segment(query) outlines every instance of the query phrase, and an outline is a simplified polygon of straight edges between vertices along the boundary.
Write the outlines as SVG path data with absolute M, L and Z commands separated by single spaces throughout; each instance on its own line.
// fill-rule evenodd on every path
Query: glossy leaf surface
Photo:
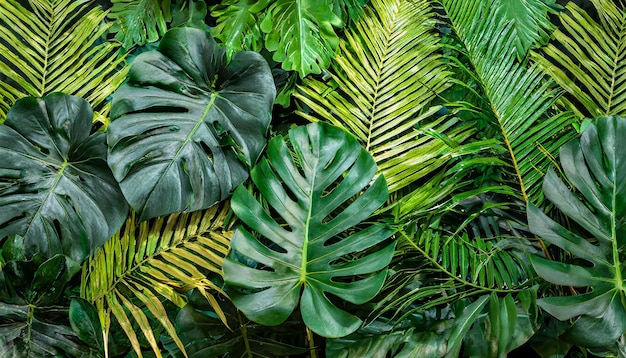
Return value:
M 549 218 L 533 205 L 528 206 L 528 218 L 530 229 L 544 240 L 568 252 L 580 261 L 576 263 L 564 263 L 533 256 L 532 264 L 539 275 L 553 284 L 576 287 L 580 294 L 562 297 L 550 297 L 539 300 L 538 304 L 550 314 L 561 320 L 577 319 L 575 323 L 566 333 L 568 340 L 584 347 L 605 347 L 614 345 L 626 328 L 626 290 L 623 279 L 624 245 L 626 230 L 624 219 L 626 215 L 626 147 L 620 143 L 626 136 L 626 117 L 600 117 L 584 131 L 580 139 L 573 140 L 561 148 L 560 159 L 566 177 L 581 196 L 574 193 L 552 171 L 547 174 L 543 187 L 546 197 L 562 212 L 585 229 L 589 235 L 582 236 L 566 229 Z
M 66 256 L 57 255 L 41 263 L 41 257 L 28 261 L 21 257 L 14 261 L 7 262 L 0 272 L 0 357 L 45 357 L 49 356 L 100 357 L 99 351 L 82 343 L 70 326 L 67 307 L 63 307 L 64 303 L 62 296 L 70 281 L 80 269 L 78 264 Z
M 190 213 L 178 213 L 138 223 L 136 213 L 131 213 L 123 228 L 108 241 L 101 250 L 87 260 L 83 266 L 81 282 L 81 296 L 96 306 L 105 332 L 109 330 L 112 320 L 116 318 L 136 353 L 141 352 L 139 331 L 149 340 L 163 328 L 178 347 L 185 350 L 177 335 L 173 324 L 167 316 L 166 300 L 179 307 L 186 306 L 188 291 L 195 289 L 204 297 L 221 322 L 227 323 L 218 301 L 218 293 L 224 293 L 219 284 L 222 273 L 221 266 L 228 249 L 232 233 L 229 229 L 232 214 L 228 205 L 216 205 L 209 209 Z M 155 354 L 160 351 L 155 339 L 150 343 Z M 150 315 L 158 318 L 156 324 L 148 319 Z
M 253 165 L 266 143 L 266 134 L 271 117 L 271 110 L 275 94 L 274 82 L 269 67 L 261 55 L 251 52 L 238 52 L 227 64 L 224 50 L 220 48 L 207 32 L 193 28 L 176 28 L 168 32 L 161 41 L 158 50 L 142 53 L 133 62 L 128 83 L 121 87 L 114 96 L 111 113 L 114 122 L 108 127 L 109 163 L 128 201 L 143 220 L 175 212 L 205 209 L 228 197 L 233 189 L 248 177 L 248 166 Z
M 48 257 L 62 253 L 80 263 L 92 252 L 103 244 L 124 222 L 128 208 L 117 183 L 106 163 L 106 148 L 104 134 L 90 135 L 93 113 L 88 103 L 84 99 L 54 92 L 43 99 L 27 98 L 18 101 L 9 111 L 5 125 L 0 126 L 0 225 L 0 238 L 18 235 L 19 246 L 23 246 L 27 257 L 39 253 Z
M 0 45 L 0 123 L 4 121 L 8 109 L 19 99 L 29 96 L 42 97 L 53 92 L 60 92 L 83 97 L 90 103 L 97 115 L 95 119 L 104 123 L 108 122 L 107 116 L 109 109 L 108 99 L 125 78 L 127 70 L 124 61 L 125 57 L 120 51 L 120 45 L 111 41 L 101 41 L 112 24 L 105 22 L 106 12 L 99 6 L 90 6 L 90 2 L 69 0 L 32 0 L 28 1 L 4 0 L 0 3 L 0 36 L 3 40 Z
M 386 275 L 386 267 L 392 258 L 395 243 L 383 244 L 394 232 L 385 226 L 377 224 L 356 227 L 386 201 L 388 192 L 384 178 L 380 176 L 373 180 L 377 169 L 372 157 L 346 132 L 326 124 L 315 123 L 289 130 L 289 141 L 293 147 L 289 149 L 284 138 L 276 137 L 269 143 L 267 156 L 251 172 L 252 181 L 269 207 L 265 208 L 243 185 L 233 193 L 232 203 L 233 211 L 248 226 L 237 230 L 231 242 L 231 251 L 224 262 L 224 273 L 234 303 L 248 318 L 265 325 L 278 325 L 290 315 L 299 303 L 302 316 L 307 326 L 320 335 L 330 337 L 344 336 L 356 330 L 361 325 L 361 320 L 339 308 L 328 299 L 330 295 L 357 304 L 367 302 L 380 290 Z
M 269 50 L 274 52 L 273 59 L 278 62 L 282 62 L 282 69 L 296 71 L 303 77 L 311 73 L 318 74 L 328 67 L 338 45 L 339 39 L 335 32 L 333 27 L 342 27 L 343 23 L 340 16 L 331 10 L 333 1 L 329 0 L 276 0 L 269 7 L 260 25 L 262 31 L 266 33 L 265 40 L 265 47 Z

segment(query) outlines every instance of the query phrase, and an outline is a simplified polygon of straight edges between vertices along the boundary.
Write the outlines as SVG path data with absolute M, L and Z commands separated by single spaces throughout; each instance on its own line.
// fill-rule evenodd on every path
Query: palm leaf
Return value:
M 401 189 L 441 167 L 461 151 L 461 144 L 474 133 L 474 129 L 455 118 L 440 118 L 434 121 L 429 119 L 442 107 L 432 105 L 433 100 L 451 85 L 441 54 L 442 46 L 435 31 L 437 22 L 429 1 L 418 2 L 401 0 L 383 1 L 373 1 L 361 19 L 346 32 L 346 40 L 340 43 L 339 52 L 329 70 L 332 81 L 327 83 L 307 78 L 296 95 L 311 111 L 298 113 L 311 121 L 327 121 L 352 133 L 373 156 L 381 172 L 387 180 L 391 193 Z
M 590 117 L 626 114 L 626 9 L 623 1 L 601 0 L 591 0 L 598 12 L 599 24 L 589 14 L 572 2 L 568 3 L 565 11 L 559 14 L 561 25 L 553 34 L 554 42 L 545 47 L 541 54 L 534 54 L 533 58 L 571 97 L 568 107 L 575 110 L 581 118 L 586 116 Z
M 134 213 L 130 215 L 123 229 L 109 240 L 101 250 L 87 261 L 83 269 L 81 296 L 97 306 L 104 332 L 108 332 L 111 312 L 127 335 L 135 351 L 140 355 L 139 341 L 132 325 L 131 317 L 137 323 L 157 354 L 158 350 L 152 327 L 141 307 L 145 307 L 174 340 L 180 349 L 184 351 L 183 345 L 178 337 L 161 300 L 165 299 L 183 308 L 187 301 L 186 291 L 197 289 L 208 301 L 222 321 L 226 322 L 224 315 L 212 292 L 225 293 L 211 278 L 221 279 L 221 265 L 229 248 L 230 236 L 230 208 L 226 205 L 218 205 L 206 210 L 189 213 L 178 213 L 137 224 L 137 217 Z
M 536 66 L 527 67 L 516 60 L 515 33 L 514 24 L 498 14 L 498 6 L 489 6 L 488 2 L 476 0 L 443 0 L 442 4 L 450 20 L 454 31 L 459 37 L 463 51 L 468 58 L 478 81 L 482 87 L 487 104 L 483 111 L 491 118 L 493 127 L 506 147 L 518 186 L 517 191 L 520 198 L 527 202 L 529 198 L 534 202 L 542 202 L 541 181 L 561 145 L 572 138 L 573 132 L 566 130 L 573 120 L 573 115 L 566 112 L 550 116 L 550 109 L 560 94 L 552 82 L 548 81 L 545 74 Z
M 29 0 L 32 11 L 28 10 L 15 0 L 0 1 L 0 72 L 6 77 L 0 78 L 0 122 L 4 121 L 8 108 L 20 98 L 28 96 L 42 97 L 51 92 L 62 92 L 86 98 L 96 112 L 95 118 L 105 123 L 108 110 L 106 100 L 123 81 L 125 77 L 124 58 L 120 54 L 119 45 L 111 42 L 101 42 L 101 38 L 108 31 L 109 25 L 102 25 L 106 14 L 100 7 L 91 7 L 89 3 L 70 0 Z

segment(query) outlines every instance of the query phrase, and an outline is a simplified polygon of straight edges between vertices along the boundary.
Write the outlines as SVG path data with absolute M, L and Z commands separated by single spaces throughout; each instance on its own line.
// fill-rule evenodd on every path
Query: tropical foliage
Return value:
M 624 287 L 624 151 L 619 143 L 626 135 L 626 5 L 623 0 L 113 0 L 8 0 L 0 2 L 0 357 L 55 356 L 80 357 L 502 357 L 512 354 L 546 357 L 626 356 L 626 299 Z

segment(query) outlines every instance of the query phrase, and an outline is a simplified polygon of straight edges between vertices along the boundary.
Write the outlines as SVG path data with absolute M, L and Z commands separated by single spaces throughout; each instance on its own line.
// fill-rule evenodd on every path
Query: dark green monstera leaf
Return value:
M 119 229 L 126 217 L 128 206 L 106 162 L 106 151 L 105 136 L 101 134 L 90 135 L 93 113 L 88 103 L 81 98 L 53 92 L 43 99 L 27 98 L 18 101 L 10 110 L 4 125 L 0 126 L 0 239 L 11 236 L 11 247 L 28 257 L 38 253 L 48 257 L 58 254 L 65 254 L 80 263 Z
M 231 251 L 223 265 L 225 280 L 229 286 L 233 303 L 251 320 L 264 325 L 277 325 L 286 320 L 299 303 L 302 317 L 306 325 L 315 332 L 325 337 L 338 337 L 347 335 L 359 328 L 361 320 L 334 305 L 333 297 L 357 304 L 365 303 L 378 293 L 386 276 L 386 268 L 393 255 L 395 242 L 384 243 L 394 232 L 387 227 L 376 223 L 365 225 L 361 223 L 386 201 L 389 193 L 383 176 L 373 179 L 378 169 L 371 155 L 352 137 L 338 128 L 326 124 L 314 123 L 289 130 L 290 150 L 283 137 L 276 137 L 269 143 L 267 154 L 251 172 L 251 177 L 266 207 L 262 204 L 243 186 L 238 187 L 231 200 L 233 211 L 248 226 L 237 230 L 231 242 Z
M 248 167 L 254 164 L 266 144 L 266 134 L 271 118 L 271 110 L 276 91 L 270 69 L 263 57 L 253 52 L 237 52 L 227 64 L 224 50 L 220 48 L 207 32 L 193 28 L 176 28 L 165 34 L 157 50 L 143 53 L 133 61 L 128 80 L 114 95 L 111 111 L 113 122 L 108 128 L 109 164 L 127 200 L 140 215 L 141 220 L 181 211 L 192 211 L 207 208 L 229 196 L 233 189 L 248 177 Z
M 533 205 L 528 206 L 528 218 L 530 230 L 544 240 L 568 252 L 578 260 L 574 263 L 563 263 L 549 260 L 536 256 L 532 257 L 532 264 L 539 275 L 553 284 L 577 287 L 578 295 L 545 298 L 538 301 L 539 306 L 560 320 L 577 319 L 565 335 L 568 340 L 578 345 L 591 348 L 612 347 L 626 329 L 626 286 L 624 282 L 626 251 L 623 247 L 626 243 L 626 147 L 623 142 L 626 137 L 626 117 L 600 117 L 584 131 L 580 139 L 574 140 L 561 147 L 560 158 L 565 175 L 581 195 L 571 192 L 552 170 L 547 174 L 543 186 L 546 197 L 568 217 L 589 232 L 583 236 L 569 231 L 549 218 Z

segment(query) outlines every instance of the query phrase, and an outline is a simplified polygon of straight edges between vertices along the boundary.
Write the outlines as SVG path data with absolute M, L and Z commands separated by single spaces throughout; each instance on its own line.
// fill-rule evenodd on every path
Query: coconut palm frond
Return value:
M 28 96 L 42 97 L 51 92 L 62 92 L 83 97 L 88 100 L 97 113 L 96 118 L 104 121 L 108 111 L 106 100 L 125 79 L 124 57 L 120 53 L 119 44 L 101 40 L 110 27 L 103 22 L 106 14 L 99 6 L 93 7 L 88 2 L 68 0 L 30 0 L 30 11 L 15 0 L 5 0 L 0 3 L 0 80 L 0 122 L 3 122 L 9 107 L 18 99 Z
M 523 63 L 518 62 L 516 55 L 514 23 L 499 15 L 498 6 L 489 6 L 488 2 L 477 0 L 443 0 L 442 4 L 473 68 L 475 76 L 482 88 L 486 103 L 485 110 L 491 118 L 493 127 L 499 132 L 499 138 L 505 143 L 514 174 L 519 185 L 519 197 L 525 201 L 540 202 L 544 199 L 541 192 L 541 181 L 548 167 L 552 164 L 560 146 L 571 139 L 575 132 L 567 130 L 574 120 L 574 116 L 568 112 L 551 115 L 551 110 L 560 93 L 556 87 L 536 65 L 528 67 Z
M 474 132 L 473 128 L 462 123 L 456 118 L 435 116 L 442 106 L 433 105 L 433 101 L 444 91 L 450 87 L 449 74 L 442 60 L 442 48 L 435 27 L 438 23 L 430 1 L 378 0 L 372 2 L 363 15 L 345 34 L 346 40 L 340 42 L 340 50 L 329 70 L 332 80 L 327 83 L 307 78 L 296 95 L 308 111 L 303 110 L 298 113 L 311 121 L 327 121 L 352 133 L 374 157 L 380 170 L 387 180 L 391 192 L 397 191 L 411 184 L 442 166 L 458 153 L 461 146 Z
M 568 3 L 565 11 L 558 14 L 561 25 L 553 34 L 554 41 L 547 46 L 539 53 L 533 54 L 533 59 L 571 96 L 568 107 L 576 111 L 580 118 L 614 115 L 626 115 L 626 8 L 617 2 L 610 0 L 591 0 L 598 12 L 599 23 L 573 2 Z
M 140 354 L 139 340 L 133 326 L 134 320 L 157 355 L 159 350 L 154 337 L 153 328 L 142 308 L 146 308 L 166 331 L 183 352 L 185 348 L 177 336 L 174 326 L 167 315 L 163 299 L 183 308 L 187 301 L 186 292 L 195 288 L 205 297 L 220 319 L 226 324 L 226 318 L 217 300 L 215 293 L 225 295 L 220 286 L 223 259 L 228 251 L 232 233 L 230 229 L 232 215 L 228 204 L 219 204 L 209 209 L 188 213 L 178 213 L 137 224 L 138 217 L 132 212 L 123 228 L 84 264 L 81 287 L 81 296 L 94 303 L 99 311 L 104 333 L 108 331 L 112 314 L 125 332 L 136 352 Z

